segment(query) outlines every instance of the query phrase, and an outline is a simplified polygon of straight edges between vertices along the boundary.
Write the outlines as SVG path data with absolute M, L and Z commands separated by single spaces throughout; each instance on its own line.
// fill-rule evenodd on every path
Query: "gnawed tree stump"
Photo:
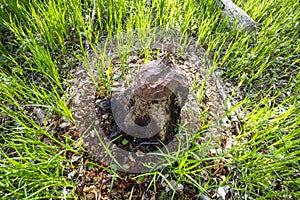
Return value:
M 157 169 L 171 161 L 163 155 L 175 152 L 184 152 L 190 145 L 191 140 L 201 144 L 208 141 L 213 149 L 218 148 L 220 139 L 230 137 L 231 131 L 224 105 L 211 71 L 212 61 L 205 51 L 193 38 L 189 38 L 188 46 L 181 45 L 178 35 L 158 34 L 150 33 L 159 36 L 150 47 L 150 58 L 157 59 L 152 62 L 143 65 L 146 57 L 139 51 L 141 47 L 137 44 L 130 50 L 128 58 L 120 59 L 119 50 L 113 47 L 120 43 L 112 41 L 110 47 L 105 46 L 108 50 L 105 59 L 92 58 L 91 66 L 100 66 L 104 63 L 111 67 L 114 81 L 108 92 L 112 91 L 112 96 L 102 96 L 98 93 L 94 94 L 95 87 L 86 88 L 83 82 L 93 86 L 92 80 L 87 72 L 83 76 L 78 74 L 76 87 L 78 91 L 75 100 L 83 98 L 89 100 L 88 96 L 95 97 L 90 101 L 75 101 L 73 107 L 74 118 L 79 125 L 79 131 L 82 135 L 83 145 L 95 159 L 107 166 L 110 162 L 112 166 L 127 172 L 139 173 Z M 157 65 L 167 65 L 170 71 L 179 72 L 187 78 L 188 84 L 182 84 L 184 89 L 173 90 L 171 86 L 177 86 L 171 80 L 169 84 L 165 81 L 160 82 L 168 86 L 169 90 L 160 89 L 158 93 L 151 93 L 153 88 L 142 87 L 146 81 L 150 70 L 157 72 Z M 173 119 L 170 112 L 157 106 L 159 101 L 167 105 L 180 105 L 179 102 L 186 102 L 180 111 L 180 128 L 169 132 L 168 124 L 160 122 Z M 175 95 L 177 99 L 169 98 L 170 91 L 183 91 L 189 84 L 190 88 L 185 101 L 185 95 Z M 159 69 L 155 80 L 166 80 L 165 76 L 159 76 L 163 70 Z M 204 133 L 198 138 L 194 138 L 199 130 Z M 92 68 L 94 77 L 98 77 L 97 70 Z M 230 148 L 232 144 L 229 139 L 225 148 Z M 167 93 L 166 98 L 157 94 Z M 160 144 L 157 140 L 163 140 L 164 144 Z M 168 140 L 176 133 L 172 141 Z M 140 110 L 148 110 L 149 112 L 140 112 Z M 119 124 L 124 127 L 120 131 Z M 119 125 L 115 122 L 118 117 Z M 110 62 L 112 59 L 119 62 Z M 74 107 L 79 103 L 78 108 Z M 224 86 L 222 82 L 218 84 Z M 169 104 L 164 102 L 174 102 Z M 141 102 L 136 103 L 137 99 Z M 155 106 L 159 107 L 156 111 Z M 177 116 L 178 112 L 173 114 Z
M 189 87 L 188 80 L 180 69 L 170 62 L 168 58 L 153 61 L 146 64 L 142 68 L 137 74 L 134 81 L 129 88 L 119 94 L 115 95 L 112 99 L 112 110 L 115 121 L 121 130 L 127 134 L 139 138 L 152 138 L 154 137 L 165 143 L 166 143 L 173 139 L 175 132 L 175 127 L 180 121 L 180 111 L 186 100 L 189 92 Z

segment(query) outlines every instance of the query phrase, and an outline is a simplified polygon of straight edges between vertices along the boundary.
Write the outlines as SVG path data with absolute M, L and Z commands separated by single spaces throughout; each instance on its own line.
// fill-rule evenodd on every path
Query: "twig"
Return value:
M 232 26 L 235 25 L 240 28 L 244 31 L 252 31 L 256 29 L 257 29 L 257 25 L 255 21 L 243 10 L 231 1 L 229 0 L 218 0 L 218 3 L 224 5 L 223 7 L 222 5 L 223 13 L 224 15 L 228 17 L 229 21 L 229 22 Z
M 228 99 L 224 89 L 220 82 L 219 77 L 216 73 L 217 72 L 213 72 L 212 74 L 212 78 L 214 79 L 216 86 L 223 101 L 225 105 L 227 111 L 230 110 L 231 110 L 232 106 L 231 101 Z M 239 121 L 237 116 L 236 115 L 236 114 L 233 110 L 230 114 L 230 119 L 234 124 L 235 132 L 237 136 L 238 134 L 239 136 L 240 132 L 238 124 Z

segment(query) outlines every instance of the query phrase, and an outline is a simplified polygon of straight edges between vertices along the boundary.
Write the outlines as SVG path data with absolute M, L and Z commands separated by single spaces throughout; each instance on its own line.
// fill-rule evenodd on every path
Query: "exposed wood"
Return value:
M 115 106 L 114 111 L 118 113 L 115 115 L 115 119 L 121 129 L 127 133 L 138 138 L 149 138 L 157 134 L 159 140 L 166 142 L 173 139 L 175 125 L 179 122 L 180 116 L 181 105 L 183 105 L 187 97 L 189 90 L 188 80 L 180 70 L 175 68 L 171 63 L 164 59 L 162 60 L 157 60 L 147 63 L 138 73 L 131 87 L 129 87 L 123 94 L 113 99 L 117 101 L 112 101 Z

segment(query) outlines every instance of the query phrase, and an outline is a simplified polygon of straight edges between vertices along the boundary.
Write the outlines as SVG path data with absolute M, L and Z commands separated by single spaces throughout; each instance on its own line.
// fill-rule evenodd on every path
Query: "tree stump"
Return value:
M 188 80 L 185 76 L 183 71 L 178 68 L 167 58 L 163 58 L 163 59 L 150 62 L 144 65 L 137 74 L 132 84 L 124 91 L 113 96 L 112 101 L 112 110 L 115 121 L 121 130 L 127 134 L 139 138 L 155 138 L 165 143 L 167 143 L 172 140 L 175 134 L 176 125 L 180 122 L 180 111 L 186 100 L 189 92 L 189 87 Z

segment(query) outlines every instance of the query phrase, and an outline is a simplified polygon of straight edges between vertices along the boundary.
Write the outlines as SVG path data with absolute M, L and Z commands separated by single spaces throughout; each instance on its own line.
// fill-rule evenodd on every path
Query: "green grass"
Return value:
M 243 8 L 259 25 L 259 29 L 253 33 L 242 32 L 237 29 L 229 29 L 226 21 L 220 17 L 220 10 L 216 1 L 153 0 L 151 5 L 149 1 L 127 0 L 108 1 L 54 0 L 45 1 L 37 0 L 22 0 L 16 1 L 0 0 L 0 131 L 0 199 L 25 199 L 76 198 L 76 181 L 67 177 L 67 173 L 73 166 L 71 160 L 67 158 L 67 151 L 78 155 L 85 151 L 69 136 L 49 127 L 46 121 L 37 124 L 36 117 L 32 114 L 34 109 L 42 109 L 46 117 L 56 116 L 57 121 L 65 120 L 74 121 L 66 92 L 70 70 L 80 66 L 92 52 L 98 53 L 99 37 L 136 29 L 150 30 L 150 27 L 179 27 L 182 32 L 197 35 L 200 43 L 209 45 L 207 51 L 214 52 L 214 66 L 221 68 L 224 72 L 223 78 L 232 83 L 232 97 L 239 101 L 244 100 L 243 109 L 247 114 L 240 122 L 241 134 L 237 136 L 239 143 L 223 154 L 212 157 L 205 156 L 203 152 L 210 148 L 204 145 L 194 145 L 182 155 L 170 157 L 170 161 L 165 169 L 177 183 L 189 183 L 205 194 L 212 189 L 225 185 L 230 185 L 234 193 L 241 198 L 247 195 L 256 199 L 299 198 L 300 182 L 299 172 L 300 98 L 299 70 L 300 34 L 300 5 L 298 0 L 240 0 L 234 2 Z M 228 174 L 223 182 L 213 182 L 213 171 L 206 180 L 200 172 L 213 166 L 220 161 L 226 166 L 235 168 L 234 172 Z M 141 176 L 153 175 L 153 179 L 150 183 L 149 188 L 156 185 L 157 177 L 165 177 L 162 172 L 152 172 Z M 109 87 L 109 76 L 103 74 L 108 70 L 106 65 L 102 69 L 103 84 Z M 195 140 L 205 130 L 205 126 L 200 132 L 194 135 Z

